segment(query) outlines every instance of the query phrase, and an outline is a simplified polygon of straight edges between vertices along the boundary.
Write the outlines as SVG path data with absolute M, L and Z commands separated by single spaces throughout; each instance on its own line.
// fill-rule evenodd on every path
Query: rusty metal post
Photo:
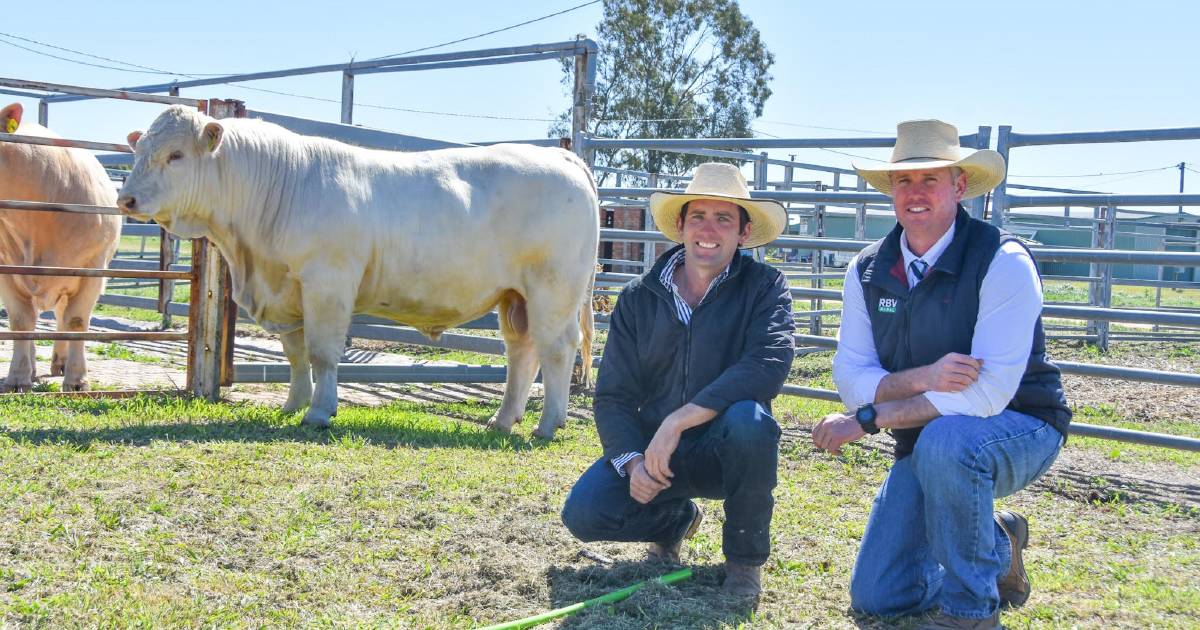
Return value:
M 1113 263 L 1106 263 L 1101 268 L 1100 306 L 1104 308 L 1112 308 L 1112 294 L 1114 267 Z M 1101 246 L 1106 249 L 1114 249 L 1116 242 L 1116 228 L 1117 206 L 1109 206 L 1105 208 L 1104 221 L 1104 236 Z M 1103 353 L 1109 349 L 1110 322 L 1101 320 L 1098 324 L 1098 331 L 1097 346 Z
M 824 250 L 814 250 L 812 254 L 812 267 L 814 275 L 811 285 L 815 288 L 819 289 L 823 288 Z M 825 223 L 826 207 L 823 203 L 815 206 L 816 238 L 825 238 Z M 822 315 L 817 315 L 810 318 L 810 335 L 821 335 Z M 819 298 L 810 301 L 810 308 L 814 311 L 821 311 L 824 307 L 823 299 Z M 824 183 L 817 185 L 817 191 L 823 191 L 827 189 Z
M 171 327 L 171 315 L 169 311 L 169 305 L 173 298 L 174 286 L 174 280 L 166 279 L 159 280 L 158 310 L 162 316 L 161 327 L 165 331 Z M 175 261 L 175 249 L 173 245 L 174 238 L 164 229 L 160 228 L 160 250 L 158 267 L 160 271 L 167 271 Z
M 583 138 L 588 132 L 588 123 L 591 112 L 592 101 L 595 88 L 596 57 L 589 48 L 584 47 L 581 51 L 577 51 L 574 58 L 574 76 L 571 139 L 574 150 L 585 162 L 590 169 L 594 164 L 594 151 L 586 148 Z

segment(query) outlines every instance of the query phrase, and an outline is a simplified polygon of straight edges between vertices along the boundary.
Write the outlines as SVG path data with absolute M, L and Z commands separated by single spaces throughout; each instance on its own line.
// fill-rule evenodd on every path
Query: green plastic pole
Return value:
M 613 603 L 623 600 L 642 588 L 652 580 L 647 580 L 598 597 L 543 613 L 525 618 L 508 622 L 485 627 L 479 630 L 520 630 L 544 623 L 557 618 L 568 616 L 588 608 L 603 604 Z M 686 568 L 660 577 L 653 581 L 663 584 L 671 584 L 691 577 L 692 573 L 691 568 Z

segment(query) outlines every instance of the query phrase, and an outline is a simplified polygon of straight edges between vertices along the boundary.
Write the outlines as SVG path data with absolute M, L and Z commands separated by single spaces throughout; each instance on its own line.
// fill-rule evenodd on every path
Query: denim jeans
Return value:
M 562 512 L 562 522 L 575 537 L 583 541 L 653 542 L 671 544 L 681 537 L 690 523 L 692 514 L 690 500 L 697 497 L 724 499 L 725 521 L 723 532 L 723 549 L 727 559 L 741 564 L 760 565 L 767 561 L 770 545 L 769 529 L 774 503 L 772 492 L 777 482 L 779 427 L 766 410 L 755 401 L 739 401 L 712 420 L 706 430 L 683 436 L 668 465 L 674 474 L 671 486 L 661 492 L 647 505 L 640 504 L 630 496 L 628 478 L 619 476 L 608 458 L 601 458 L 584 473 L 569 493 Z
M 1006 535 L 993 520 L 993 498 L 1009 495 L 1032 483 L 1049 469 L 1061 449 L 1062 434 L 1041 420 L 1008 409 L 993 417 L 943 416 L 929 423 L 920 435 L 912 455 L 895 462 L 875 500 L 851 578 L 851 607 L 857 611 L 884 616 L 908 614 L 939 606 L 944 614 L 969 618 L 987 618 L 999 608 L 997 580 L 1008 572 L 1012 552 Z

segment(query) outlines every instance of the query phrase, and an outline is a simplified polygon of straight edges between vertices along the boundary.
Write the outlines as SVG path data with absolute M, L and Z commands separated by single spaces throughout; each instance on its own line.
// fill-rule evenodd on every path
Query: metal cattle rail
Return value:
M 1132 263 L 1200 266 L 1200 253 L 1054 248 L 1033 246 L 1032 250 L 1039 261 L 1055 262 Z M 1090 319 L 1111 322 L 1166 324 L 1200 329 L 1200 314 L 1094 307 L 1047 305 L 1043 309 L 1043 316 L 1066 319 Z M 1200 387 L 1200 375 L 1165 371 L 1072 362 L 1056 362 L 1063 373 L 1178 386 Z M 1195 451 L 1200 451 L 1200 439 L 1094 425 L 1076 422 L 1072 424 L 1072 434 Z M 767 246 L 856 252 L 871 243 L 867 241 L 843 239 L 781 237 Z M 878 193 L 826 193 L 771 191 L 751 191 L 751 197 L 766 197 L 783 201 L 822 202 L 836 199 L 856 202 L 872 200 Z M 648 242 L 667 242 L 666 236 L 654 231 L 602 229 L 600 238 Z M 785 384 L 782 394 L 839 402 L 837 391 Z M 796 345 L 836 350 L 837 339 L 814 334 L 796 334 Z M 841 299 L 841 290 L 813 288 L 791 288 L 793 298 Z M 601 199 L 618 194 L 627 197 L 647 197 L 654 189 L 600 188 Z M 599 273 L 596 284 L 622 284 L 635 277 L 631 274 Z
M 173 271 L 165 268 L 166 258 L 162 259 L 159 270 L 106 269 L 9 265 L 0 265 L 0 274 L 39 276 L 105 277 L 159 280 L 162 284 L 184 279 L 190 282 L 188 329 L 183 331 L 103 332 L 53 331 L 0 331 L 0 340 L 11 341 L 47 340 L 92 341 L 188 341 L 186 393 L 214 400 L 219 397 L 219 386 L 232 383 L 232 318 L 228 271 L 219 253 L 204 238 L 192 241 L 193 265 L 189 271 Z M 240 108 L 236 101 L 202 100 L 4 78 L 0 78 L 0 86 L 153 103 L 190 105 L 218 118 L 236 115 Z M 118 208 L 77 204 L 51 203 L 22 200 L 0 200 L 0 210 L 120 215 Z M 0 142 L 132 153 L 127 145 L 79 140 L 34 137 L 0 132 Z M 81 391 L 73 394 L 96 397 L 123 397 L 147 392 L 149 390 Z M 27 94 L 36 98 L 46 98 L 44 94 Z

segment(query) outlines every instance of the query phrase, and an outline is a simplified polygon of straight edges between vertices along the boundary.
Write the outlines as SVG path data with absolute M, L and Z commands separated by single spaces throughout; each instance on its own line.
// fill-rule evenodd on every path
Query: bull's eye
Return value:
M 182 151 L 173 151 L 169 156 L 167 160 L 168 163 L 184 158 Z

